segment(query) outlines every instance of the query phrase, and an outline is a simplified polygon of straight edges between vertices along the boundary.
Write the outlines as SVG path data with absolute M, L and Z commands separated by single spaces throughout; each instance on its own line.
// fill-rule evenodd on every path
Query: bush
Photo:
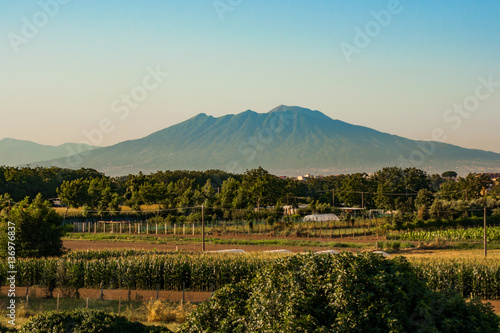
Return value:
M 17 330 L 13 328 L 6 327 L 0 324 L 0 333 L 4 333 L 17 332 Z
M 79 309 L 71 312 L 50 312 L 34 317 L 20 329 L 19 333 L 30 333 L 35 332 L 44 333 L 46 332 L 55 333 L 150 333 L 171 332 L 167 329 L 158 327 L 149 327 L 139 323 L 128 321 L 125 317 L 107 314 L 103 311 Z
M 275 218 L 272 216 L 268 216 L 266 219 L 266 223 L 271 226 L 275 223 Z
M 222 288 L 213 295 L 210 301 L 196 309 L 181 328 L 181 332 L 383 332 L 498 332 L 500 318 L 493 313 L 492 308 L 475 301 L 468 303 L 456 292 L 448 291 L 442 294 L 431 291 L 423 281 L 419 279 L 408 262 L 402 257 L 389 260 L 372 253 L 357 255 L 345 252 L 338 255 L 297 255 L 280 259 L 259 272 L 255 278 Z

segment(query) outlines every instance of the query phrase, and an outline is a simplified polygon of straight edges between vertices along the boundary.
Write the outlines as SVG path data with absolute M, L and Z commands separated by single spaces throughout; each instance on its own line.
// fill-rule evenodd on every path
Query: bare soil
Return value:
M 119 249 L 158 250 L 162 251 L 173 250 L 178 250 L 202 252 L 202 244 L 182 244 L 178 245 L 174 244 L 152 244 L 136 242 L 117 242 L 97 241 L 75 240 L 65 240 L 62 245 L 69 250 L 89 250 L 112 249 Z M 242 249 L 248 252 L 265 251 L 281 249 L 286 249 L 292 252 L 301 252 L 308 251 L 325 250 L 325 247 L 311 246 L 312 247 L 296 246 L 264 245 L 250 245 L 218 244 L 206 244 L 206 251 L 212 251 L 228 249 Z M 352 251 L 361 251 L 357 248 Z

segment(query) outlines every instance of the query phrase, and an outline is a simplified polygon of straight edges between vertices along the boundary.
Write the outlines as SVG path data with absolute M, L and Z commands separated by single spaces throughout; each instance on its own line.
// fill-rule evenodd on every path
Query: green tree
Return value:
M 434 194 L 429 190 L 425 189 L 421 189 L 418 193 L 416 198 L 415 201 L 415 207 L 417 210 L 422 206 L 430 207 L 434 201 Z
M 263 205 L 274 205 L 280 196 L 280 189 L 278 185 L 278 178 L 262 168 L 261 166 L 259 168 L 246 171 L 243 177 L 242 187 L 248 194 L 251 204 L 256 205 L 258 204 Z
M 204 203 L 205 207 L 211 207 L 215 203 L 216 197 L 214 188 L 210 179 L 207 179 L 207 180 L 201 191 L 204 198 L 205 198 Z
M 442 174 L 443 179 L 444 178 L 456 178 L 458 174 L 454 171 L 447 171 Z
M 31 204 L 28 197 L 12 208 L 8 216 L 5 212 L 1 217 L 1 231 L 0 240 L 2 256 L 6 256 L 8 237 L 7 231 L 10 224 L 15 223 L 15 233 L 16 255 L 19 257 L 34 257 L 57 256 L 63 254 L 63 248 L 62 237 L 64 233 L 62 226 L 62 218 L 51 207 L 50 202 L 43 200 L 41 194 L 38 194 Z
M 373 205 L 372 197 L 367 194 L 368 192 L 372 192 L 373 188 L 373 184 L 370 178 L 366 173 L 356 173 L 354 174 L 348 175 L 343 179 L 341 187 L 338 192 L 339 198 L 346 206 L 353 207 L 362 207 L 360 206 L 369 207 Z
M 220 194 L 219 198 L 220 204 L 222 208 L 228 209 L 233 207 L 233 203 L 235 199 L 238 194 L 238 190 L 240 186 L 240 183 L 235 179 L 231 177 L 230 178 L 224 181 L 222 185 Z

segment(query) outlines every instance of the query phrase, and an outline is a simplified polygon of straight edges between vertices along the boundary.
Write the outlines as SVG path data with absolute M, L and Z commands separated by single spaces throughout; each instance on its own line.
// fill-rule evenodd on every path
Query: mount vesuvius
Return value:
M 197 170 L 220 169 L 239 173 L 260 166 L 275 174 L 295 175 L 305 173 L 337 174 L 362 171 L 371 172 L 386 166 L 416 167 L 431 172 L 454 170 L 460 172 L 500 172 L 500 154 L 479 150 L 463 148 L 445 143 L 426 141 L 417 141 L 332 119 L 320 112 L 298 107 L 280 106 L 267 113 L 260 114 L 249 110 L 235 115 L 228 115 L 216 118 L 202 113 L 181 123 L 159 131 L 140 139 L 122 142 L 112 146 L 100 148 L 82 155 L 35 163 L 42 166 L 50 165 L 77 168 L 83 167 L 94 168 L 109 175 L 182 169 Z

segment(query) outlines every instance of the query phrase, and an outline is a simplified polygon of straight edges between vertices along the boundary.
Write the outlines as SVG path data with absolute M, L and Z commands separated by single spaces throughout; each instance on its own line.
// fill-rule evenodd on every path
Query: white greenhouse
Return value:
M 340 221 L 339 217 L 337 215 L 333 214 L 316 214 L 312 215 L 308 215 L 303 218 L 303 221 L 307 222 L 308 221 L 322 222 L 335 221 Z

